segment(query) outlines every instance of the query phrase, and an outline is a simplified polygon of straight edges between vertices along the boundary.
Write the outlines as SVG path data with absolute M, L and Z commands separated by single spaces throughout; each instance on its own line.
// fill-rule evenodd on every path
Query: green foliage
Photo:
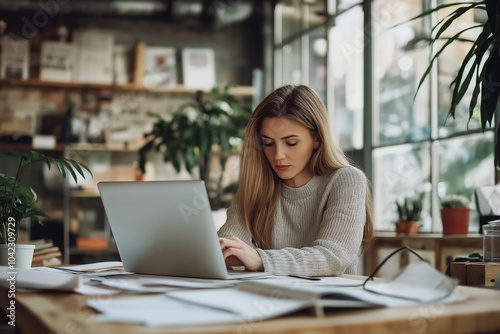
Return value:
M 433 37 L 428 39 L 429 44 L 433 45 L 437 42 L 443 42 L 431 60 L 430 64 L 422 76 L 417 89 L 417 94 L 423 82 L 428 76 L 436 61 L 446 48 L 454 42 L 471 43 L 471 47 L 449 87 L 452 91 L 452 100 L 447 117 L 455 118 L 455 111 L 460 101 L 465 97 L 469 87 L 473 86 L 473 92 L 470 98 L 469 107 L 469 121 L 473 116 L 474 110 L 479 102 L 480 104 L 481 126 L 484 133 L 488 125 L 491 126 L 494 114 L 497 109 L 500 96 L 500 25 L 497 18 L 500 11 L 500 0 L 484 0 L 475 2 L 463 2 L 443 4 L 428 10 L 410 19 L 411 21 L 427 17 L 441 10 L 451 6 L 460 6 L 439 22 L 432 29 Z M 471 10 L 479 10 L 486 11 L 488 19 L 484 24 L 466 27 L 451 37 L 444 36 L 447 29 L 457 20 Z M 476 28 L 482 29 L 475 41 L 463 37 L 467 31 Z M 500 168 L 500 144 L 498 141 L 495 145 L 495 165 Z
M 219 159 L 221 168 L 224 169 L 228 157 L 240 143 L 252 110 L 242 106 L 239 99 L 232 95 L 229 90 L 236 85 L 227 85 L 222 89 L 216 86 L 207 94 L 201 91 L 197 91 L 193 101 L 183 104 L 172 116 L 169 121 L 156 114 L 150 114 L 157 118 L 152 131 L 143 135 L 148 140 L 139 150 L 138 167 L 144 174 L 147 158 L 147 153 L 152 150 L 162 152 L 164 162 L 171 162 L 178 173 L 183 165 L 190 174 L 197 165 L 200 172 L 200 178 L 208 183 L 211 159 L 215 154 Z M 215 192 L 220 196 L 220 179 Z
M 46 164 L 49 169 L 55 165 L 60 174 L 65 178 L 68 174 L 77 182 L 77 174 L 85 178 L 84 170 L 88 171 L 92 176 L 90 169 L 85 165 L 72 159 L 56 158 L 52 158 L 34 151 L 28 152 L 0 152 L 0 156 L 7 156 L 18 160 L 18 167 L 15 175 L 13 176 L 0 173 L 0 244 L 6 244 L 8 241 L 9 232 L 12 232 L 12 226 L 9 222 L 14 223 L 15 234 L 14 236 L 17 241 L 17 234 L 21 220 L 25 218 L 48 218 L 47 214 L 42 210 L 37 207 L 37 194 L 31 187 L 21 182 L 20 177 L 27 167 L 34 163 L 39 163 Z
M 398 212 L 399 221 L 420 221 L 423 207 L 423 203 L 424 193 L 420 193 L 413 197 L 405 197 L 403 202 L 396 201 L 396 204 Z
M 440 200 L 441 208 L 470 208 L 472 204 L 472 203 L 466 196 L 454 194 L 449 195 L 445 196 Z

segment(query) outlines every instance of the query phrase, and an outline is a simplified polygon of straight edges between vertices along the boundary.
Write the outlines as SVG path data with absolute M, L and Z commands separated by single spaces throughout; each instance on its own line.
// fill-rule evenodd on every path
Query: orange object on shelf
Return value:
M 76 241 L 76 245 L 78 249 L 104 249 L 108 248 L 108 240 L 105 238 L 98 238 L 95 237 L 91 238 L 78 238 Z

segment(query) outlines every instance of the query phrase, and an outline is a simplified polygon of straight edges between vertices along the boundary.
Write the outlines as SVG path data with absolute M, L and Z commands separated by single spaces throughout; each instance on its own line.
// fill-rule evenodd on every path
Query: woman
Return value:
M 307 86 L 285 86 L 275 90 L 259 104 L 249 120 L 241 154 L 239 186 L 233 205 L 227 211 L 227 221 L 219 231 L 220 243 L 227 266 L 242 266 L 251 271 L 267 271 L 277 275 L 298 274 L 316 276 L 337 276 L 345 273 L 356 274 L 358 255 L 367 248 L 373 234 L 370 196 L 367 179 L 361 171 L 351 166 L 343 153 L 331 140 L 325 105 L 317 94 Z

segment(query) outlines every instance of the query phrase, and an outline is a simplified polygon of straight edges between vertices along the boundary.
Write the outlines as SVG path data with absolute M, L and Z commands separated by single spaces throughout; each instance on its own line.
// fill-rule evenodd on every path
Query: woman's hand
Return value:
M 231 266 L 244 266 L 246 270 L 251 271 L 262 271 L 264 270 L 261 256 L 254 248 L 248 245 L 237 237 L 232 236 L 228 238 L 219 238 L 220 244 L 226 264 L 226 265 Z

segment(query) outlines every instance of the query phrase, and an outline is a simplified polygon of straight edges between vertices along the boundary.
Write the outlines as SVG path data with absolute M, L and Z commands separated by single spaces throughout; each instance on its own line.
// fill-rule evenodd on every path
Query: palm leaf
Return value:
M 457 40 L 458 36 L 459 36 L 466 31 L 474 28 L 476 27 L 469 27 L 459 32 L 453 36 L 449 38 L 448 38 L 446 42 L 432 58 L 430 64 L 426 69 L 420 80 L 416 90 L 416 92 L 414 96 L 414 101 L 416 98 L 416 96 L 423 83 L 427 77 L 430 73 L 434 65 L 434 63 L 438 58 L 443 51 L 452 43 Z
M 484 73 L 482 77 L 481 95 L 481 125 L 484 132 L 485 129 L 488 122 L 491 127 L 492 119 L 497 108 L 500 91 L 499 87 L 500 83 L 500 58 L 498 54 L 499 50 L 499 46 L 495 45 L 488 58 L 484 66 Z
M 487 49 L 487 43 L 485 43 L 489 34 L 488 29 L 482 31 L 477 40 L 473 45 L 466 56 L 455 78 L 451 84 L 454 84 L 454 88 L 452 96 L 451 106 L 449 110 L 448 115 L 454 118 L 456 108 L 466 93 L 470 85 L 470 83 L 474 74 L 479 68 L 483 56 Z M 463 74 L 467 66 L 467 65 L 475 54 L 476 58 L 473 62 L 468 74 L 464 81 L 461 83 Z M 469 109 L 470 116 L 472 116 L 473 108 L 475 107 L 475 103 L 474 106 L 470 106 Z M 479 85 L 480 81 L 476 81 L 475 88 Z
M 442 9 L 449 7 L 455 6 L 472 5 L 477 3 L 474 2 L 458 2 L 454 3 L 448 3 L 437 6 L 424 11 L 421 13 L 403 22 L 397 24 L 391 27 L 396 27 L 407 23 L 413 21 L 426 17 L 441 10 Z M 481 4 L 477 4 L 478 6 Z
M 455 22 L 455 20 L 471 9 L 475 7 L 475 4 L 473 4 L 465 7 L 461 7 L 456 10 L 449 15 L 434 27 L 432 29 L 433 32 L 437 27 L 441 26 L 440 27 L 435 38 L 439 38 L 450 25 Z

